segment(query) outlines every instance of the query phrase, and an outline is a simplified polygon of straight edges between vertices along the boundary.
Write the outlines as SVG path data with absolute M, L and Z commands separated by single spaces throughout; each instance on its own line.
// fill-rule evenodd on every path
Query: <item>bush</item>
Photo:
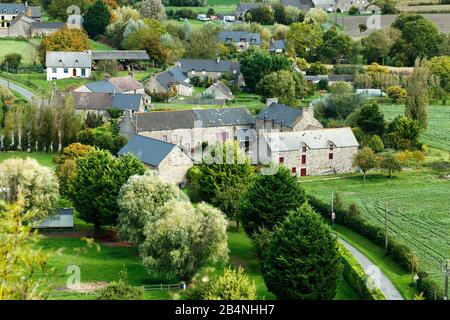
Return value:
M 355 15 L 359 13 L 359 11 L 357 7 L 353 6 L 352 5 L 349 9 L 348 13 L 350 14 L 348 15 Z
M 328 70 L 325 65 L 322 64 L 318 62 L 313 62 L 315 63 L 312 63 L 307 71 L 306 70 L 307 75 L 324 75 L 328 74 Z
M 181 10 L 176 10 L 173 16 L 177 19 L 179 18 L 188 19 L 196 19 L 197 17 L 197 16 L 196 12 L 190 9 L 179 9 Z
M 399 86 L 391 86 L 387 88 L 387 94 L 390 99 L 391 97 L 392 102 L 397 103 L 403 103 L 405 99 L 407 94 L 406 90 Z
M 120 280 L 111 283 L 107 286 L 99 290 L 99 296 L 96 300 L 143 300 L 143 292 L 144 292 L 142 287 L 137 287 L 127 284 L 127 278 L 128 276 L 126 271 L 120 271 Z
M 354 290 L 357 292 L 361 299 L 366 300 L 386 300 L 386 299 L 382 292 L 377 288 L 369 288 L 367 285 L 368 276 L 365 274 L 364 270 L 361 266 L 349 251 L 341 244 L 339 244 L 338 248 L 341 254 L 342 258 L 341 260 L 343 265 L 343 276 Z
M 369 140 L 368 145 L 375 153 L 379 153 L 383 151 L 384 150 L 384 146 L 383 142 L 379 136 L 377 135 L 375 135 Z

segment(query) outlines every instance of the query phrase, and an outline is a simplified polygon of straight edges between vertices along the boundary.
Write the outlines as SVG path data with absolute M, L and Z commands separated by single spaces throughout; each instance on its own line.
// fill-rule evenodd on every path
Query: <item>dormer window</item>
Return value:
M 6 9 L 5 9 L 3 9 L 3 13 L 5 13 L 6 15 L 7 11 Z
M 15 14 L 18 14 L 19 13 L 18 9 L 15 9 Z
M 231 37 L 227 37 L 226 40 L 228 42 L 232 42 L 232 38 Z
M 240 40 L 242 42 L 246 42 L 246 38 L 245 37 L 241 37 Z

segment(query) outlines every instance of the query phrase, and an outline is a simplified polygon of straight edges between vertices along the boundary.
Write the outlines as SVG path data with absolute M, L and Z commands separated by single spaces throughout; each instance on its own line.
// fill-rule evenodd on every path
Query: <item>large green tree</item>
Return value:
M 349 36 L 344 33 L 339 33 L 334 27 L 324 33 L 323 38 L 323 42 L 318 49 L 318 53 L 320 57 L 321 61 L 329 63 L 335 63 L 340 61 L 345 58 L 345 59 L 350 60 L 352 55 L 354 51 L 355 45 L 353 41 Z
M 428 70 L 426 66 L 426 62 L 424 61 L 417 60 L 412 74 L 411 75 L 408 80 L 408 83 L 406 88 L 407 94 L 405 101 L 405 115 L 410 118 L 417 121 L 421 129 L 426 130 L 428 123 L 428 112 L 429 98 L 428 93 L 429 89 L 428 82 Z
M 240 65 L 240 69 L 245 80 L 246 87 L 251 90 L 255 90 L 258 83 L 267 75 L 273 72 L 284 70 L 288 70 L 291 68 L 291 64 L 287 58 L 281 55 L 272 55 L 255 47 L 253 47 L 243 52 L 239 57 Z
M 195 30 L 189 34 L 186 40 L 185 47 L 185 58 L 204 59 L 214 59 L 219 56 L 220 50 L 220 45 L 218 39 L 218 35 L 219 29 L 214 25 L 210 23 L 207 23 L 200 28 Z
M 77 166 L 76 175 L 68 182 L 68 192 L 75 208 L 79 213 L 82 220 L 94 224 L 96 232 L 99 232 L 102 225 L 116 225 L 119 210 L 117 200 L 120 189 L 130 176 L 137 174 L 144 174 L 145 169 L 142 163 L 135 157 L 131 155 L 126 155 L 120 158 L 113 157 L 108 151 L 102 150 L 96 150 L 89 153 L 84 157 L 80 158 L 76 161 Z
M 321 45 L 323 40 L 322 38 L 323 32 L 319 24 L 315 23 L 302 22 L 298 22 L 292 24 L 289 30 L 287 39 L 288 43 L 288 48 L 293 50 L 297 57 L 302 57 L 306 58 L 312 53 Z
M 276 294 L 277 298 L 287 300 L 329 300 L 335 298 L 337 286 L 342 274 L 342 267 L 336 239 L 332 234 L 330 229 L 321 218 L 309 205 L 305 204 L 291 212 L 275 231 L 262 257 L 261 266 L 262 274 L 269 290 Z
M 356 122 L 359 127 L 364 131 L 368 133 L 381 135 L 384 130 L 384 115 L 379 106 L 378 103 L 367 103 L 359 110 Z
M 108 7 L 103 0 L 97 0 L 89 7 L 85 14 L 83 18 L 83 26 L 86 31 L 91 38 L 95 38 L 98 35 L 104 34 L 107 26 L 108 26 L 111 20 L 111 15 Z
M 264 228 L 272 230 L 283 221 L 289 211 L 294 210 L 300 206 L 306 201 L 305 192 L 296 177 L 291 174 L 289 170 L 284 167 L 279 167 L 277 172 L 272 175 L 259 175 L 243 197 L 239 210 L 244 229 L 248 236 L 253 238 L 260 228 Z
M 261 95 L 263 99 L 270 98 L 278 98 L 279 102 L 284 104 L 291 105 L 297 104 L 299 100 L 298 99 L 302 97 L 305 90 L 305 85 L 301 76 L 295 73 L 291 72 L 287 70 L 280 70 L 267 75 L 259 82 L 256 88 L 257 93 Z

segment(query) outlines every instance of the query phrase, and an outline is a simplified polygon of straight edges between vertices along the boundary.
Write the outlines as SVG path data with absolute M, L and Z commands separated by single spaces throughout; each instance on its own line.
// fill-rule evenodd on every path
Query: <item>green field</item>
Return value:
M 29 64 L 38 63 L 39 59 L 35 47 L 25 40 L 13 40 L 2 38 L 0 38 L 0 62 L 7 54 L 14 53 L 18 53 L 22 55 L 22 64 Z
M 443 285 L 443 274 L 441 270 L 442 262 L 450 257 L 450 180 L 441 178 L 443 172 L 425 171 L 414 171 L 397 174 L 389 180 L 385 174 L 373 173 L 368 175 L 367 179 L 364 183 L 361 175 L 355 174 L 346 176 L 341 179 L 334 179 L 315 177 L 309 177 L 302 179 L 303 185 L 309 194 L 313 195 L 324 201 L 329 201 L 332 191 L 339 192 L 340 199 L 347 205 L 354 203 L 360 208 L 362 217 L 372 224 L 383 227 L 384 219 L 384 213 L 381 209 L 386 202 L 388 208 L 389 234 L 405 244 L 419 257 L 420 267 L 430 273 L 439 283 Z
M 421 141 L 426 144 L 432 147 L 448 151 L 450 151 L 450 106 L 438 105 L 430 105 L 428 112 L 429 123 L 427 131 L 421 135 Z M 400 114 L 404 113 L 404 105 L 394 105 L 381 105 L 382 109 L 387 119 L 391 120 Z
M 39 152 L 30 153 L 26 152 L 8 152 L 0 151 L 0 162 L 7 159 L 14 158 L 18 158 L 25 159 L 29 157 L 30 158 L 36 159 L 41 165 L 47 166 L 52 168 L 54 167 L 54 163 L 52 162 L 53 156 L 51 153 Z

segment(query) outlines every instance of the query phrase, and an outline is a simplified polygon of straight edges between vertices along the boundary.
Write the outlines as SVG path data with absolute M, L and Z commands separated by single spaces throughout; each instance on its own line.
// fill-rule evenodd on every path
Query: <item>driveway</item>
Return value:
M 26 100 L 31 101 L 34 95 L 34 93 L 23 87 L 21 87 L 21 86 L 11 82 L 3 78 L 0 78 L 0 85 L 7 87 L 9 86 L 9 88 L 17 92 L 23 96 Z
M 380 271 L 379 274 L 379 279 L 378 284 L 379 288 L 385 296 L 387 300 L 405 300 L 401 294 L 392 282 Z M 362 253 L 345 241 L 339 238 L 338 237 L 338 241 L 343 244 L 345 248 L 351 252 L 354 257 L 360 264 L 363 268 L 365 272 L 368 276 L 372 276 L 376 271 L 374 267 L 377 267 L 365 256 Z

